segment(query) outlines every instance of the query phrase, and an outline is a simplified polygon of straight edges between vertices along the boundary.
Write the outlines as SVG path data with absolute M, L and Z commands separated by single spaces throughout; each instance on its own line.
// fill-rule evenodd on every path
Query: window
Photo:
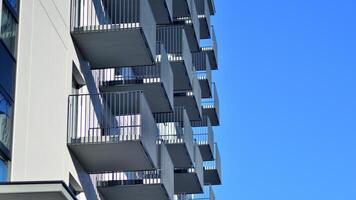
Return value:
M 18 26 L 16 21 L 11 13 L 5 4 L 4 3 L 2 7 L 1 26 L 1 32 L 0 36 L 6 46 L 13 56 L 16 58 L 17 42 L 17 28 Z
M 11 142 L 11 135 L 12 117 L 12 107 L 10 103 L 6 100 L 4 96 L 0 93 L 0 141 L 10 152 Z
M 7 1 L 13 9 L 17 12 L 18 10 L 18 0 L 7 0 Z
M 0 182 L 5 182 L 7 181 L 8 169 L 7 163 L 1 159 L 1 156 L 0 158 Z

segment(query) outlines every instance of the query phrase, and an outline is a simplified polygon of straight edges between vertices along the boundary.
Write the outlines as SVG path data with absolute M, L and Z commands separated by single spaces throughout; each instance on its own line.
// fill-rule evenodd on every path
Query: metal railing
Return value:
M 199 194 L 193 194 L 189 196 L 191 196 L 191 200 L 215 200 L 215 194 L 213 190 L 213 187 L 211 186 L 204 186 L 203 191 L 203 193 Z
M 206 98 L 202 100 L 202 107 L 205 109 L 213 108 L 217 111 L 216 112 L 218 119 L 220 115 L 219 106 L 219 99 L 217 91 L 216 85 L 215 83 L 211 84 L 213 85 L 213 95 L 212 93 L 213 98 Z
M 192 159 L 194 154 L 193 136 L 193 132 L 188 116 L 184 107 L 175 107 L 174 112 L 170 113 L 157 113 L 153 114 L 159 130 L 159 139 L 165 143 L 170 144 L 181 143 L 185 144 L 189 154 Z
M 188 41 L 184 28 L 185 27 L 180 25 L 176 25 L 174 26 L 161 26 L 157 27 L 157 41 L 161 42 L 165 47 L 170 61 L 183 61 L 189 78 L 192 80 L 193 72 L 192 56 L 188 42 Z
M 215 152 L 215 160 L 213 161 L 205 161 L 203 164 L 205 170 L 217 170 L 218 173 L 221 178 L 222 173 L 221 175 L 221 159 L 219 150 L 217 145 L 215 142 L 215 148 L 214 146 Z
M 212 74 L 210 62 L 208 56 L 204 53 L 206 52 L 202 52 L 197 54 L 198 53 L 193 54 L 193 64 L 197 70 L 196 73 L 198 80 L 202 80 L 206 79 L 207 80 L 210 87 L 211 89 L 212 85 Z M 201 66 L 204 65 L 204 68 Z M 205 56 L 200 56 L 203 55 Z
M 209 145 L 210 148 L 213 153 L 214 151 L 214 133 L 209 119 L 207 119 L 207 126 L 193 127 L 193 137 L 197 144 L 200 145 Z
M 147 0 L 72 0 L 71 5 L 71 32 L 82 32 L 113 31 L 133 29 L 141 27 L 147 39 L 147 43 L 151 50 L 151 52 L 155 52 L 156 24 L 151 8 Z
M 210 11 L 209 9 L 208 0 L 195 0 L 196 6 L 198 17 L 199 18 L 203 18 L 206 20 L 208 27 L 206 28 L 210 29 L 211 25 Z
M 97 174 L 91 174 L 90 176 L 93 183 L 98 187 L 107 187 L 121 185 L 142 185 L 163 184 L 166 191 L 170 199 L 172 199 L 174 192 L 174 167 L 167 149 L 165 145 L 164 144 L 157 146 L 159 149 L 159 155 L 157 156 L 159 165 L 158 169 L 151 170 L 135 171 L 130 171 L 112 172 Z
M 130 92 L 111 93 L 91 94 L 70 95 L 68 99 L 68 144 L 74 145 L 100 143 L 116 143 L 128 141 L 135 141 L 140 140 L 153 160 L 157 160 L 156 156 L 156 147 L 155 143 L 158 136 L 158 130 L 151 112 L 142 91 L 134 91 Z
M 201 49 L 204 51 L 210 50 L 214 51 L 215 59 L 216 57 L 216 61 L 218 64 L 218 48 L 214 26 L 211 26 L 211 39 L 205 41 L 206 43 Z
M 162 83 L 165 90 L 170 101 L 173 102 L 173 74 L 170 63 L 168 60 L 168 56 L 162 44 L 158 43 L 156 49 L 160 54 L 156 56 L 156 64 L 154 65 L 144 66 L 124 67 L 104 69 L 100 69 L 92 70 L 97 76 L 99 86 L 115 86 L 120 85 L 141 84 Z

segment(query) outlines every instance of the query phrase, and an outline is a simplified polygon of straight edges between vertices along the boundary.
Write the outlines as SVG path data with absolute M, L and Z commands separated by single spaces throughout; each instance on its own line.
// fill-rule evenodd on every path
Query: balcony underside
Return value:
M 190 16 L 190 13 L 188 5 L 187 0 L 173 0 L 173 17 L 175 18 L 182 17 L 186 17 Z
M 166 0 L 149 0 L 151 7 L 152 10 L 157 24 L 167 24 L 171 23 L 172 19 L 172 17 L 170 13 L 169 12 L 166 2 Z
M 214 169 L 204 169 L 204 185 L 220 185 L 221 183 L 220 174 L 219 176 L 218 170 Z
M 84 58 L 89 61 L 93 69 L 114 67 L 127 66 L 150 65 L 154 63 L 153 55 L 149 47 L 143 32 L 140 28 L 130 28 L 132 29 L 122 30 L 88 31 L 83 31 L 75 30 L 72 35 L 79 49 L 83 54 Z
M 109 143 L 83 144 L 68 144 L 69 148 L 81 164 L 83 168 L 85 168 L 88 173 L 99 173 L 109 171 L 131 171 L 138 170 L 153 169 L 154 165 L 150 158 L 148 153 L 145 151 L 141 141 L 123 141 L 125 142 Z
M 201 18 L 199 18 L 200 26 L 200 38 L 203 39 L 209 39 L 211 37 L 210 32 L 210 28 L 207 21 L 205 17 Z
M 162 83 L 158 82 L 159 83 L 146 83 L 126 84 L 122 85 L 122 81 L 110 81 L 103 84 L 105 85 L 100 87 L 100 91 L 105 92 L 118 92 L 129 91 L 142 90 L 145 96 L 150 108 L 153 113 L 166 112 L 172 112 L 173 106 L 173 102 L 170 102 L 164 87 Z
M 209 144 L 199 144 L 199 148 L 203 161 L 210 161 L 214 160 L 214 156 L 212 152 L 211 148 Z
M 169 199 L 166 191 L 164 188 L 163 184 L 137 184 L 133 185 L 116 185 L 104 187 L 98 187 L 98 191 L 103 195 L 106 200 L 116 200 L 120 199 L 129 200 L 155 200 L 159 199 L 166 200 L 171 200 Z
M 203 189 L 199 181 L 198 177 L 196 173 L 176 173 L 175 171 L 174 176 L 174 186 L 175 194 L 183 194 L 181 193 L 187 194 L 202 193 L 203 191 Z
M 65 184 L 60 182 L 54 183 L 55 182 L 50 183 L 42 182 L 26 182 L 20 183 L 5 183 L 0 185 L 0 199 L 9 200 L 39 200 L 43 199 L 54 200 L 76 200 L 75 196 L 71 193 L 69 191 L 68 187 L 64 185 Z
M 196 36 L 195 31 L 193 24 L 194 23 L 186 23 L 185 22 L 184 27 L 186 34 L 188 42 L 190 49 L 191 52 L 195 52 L 200 50 L 199 42 L 199 38 Z
M 216 111 L 215 107 L 211 106 L 213 107 L 205 108 L 203 108 L 202 111 L 203 115 L 208 116 L 208 117 L 210 120 L 212 126 L 218 126 L 220 125 L 219 120 L 219 118 Z
M 212 96 L 211 87 L 209 82 L 208 79 L 199 79 L 199 81 L 202 93 L 201 96 L 203 98 L 211 98 Z
M 167 143 L 166 146 L 169 153 L 172 161 L 175 168 L 189 168 L 192 164 L 192 159 L 189 153 L 185 143 L 175 144 L 171 144 Z
M 209 61 L 211 65 L 211 70 L 217 70 L 218 68 L 217 60 L 216 58 L 216 54 L 215 54 L 216 52 L 212 49 L 208 49 L 206 50 L 202 50 L 205 51 L 207 53 Z
M 174 99 L 174 105 L 181 107 L 179 106 L 185 107 L 188 116 L 191 122 L 192 121 L 197 121 L 201 120 L 201 114 L 196 101 L 194 97 L 192 96 L 175 96 Z
M 189 90 L 192 88 L 191 85 L 191 81 L 186 68 L 185 63 L 184 61 L 171 61 L 172 71 L 174 75 L 174 90 Z

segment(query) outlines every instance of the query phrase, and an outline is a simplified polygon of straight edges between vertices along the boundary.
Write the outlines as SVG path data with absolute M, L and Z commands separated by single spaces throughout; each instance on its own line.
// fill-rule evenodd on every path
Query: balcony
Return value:
M 183 25 L 186 32 L 187 37 L 189 46 L 191 52 L 199 51 L 200 45 L 199 47 L 200 37 L 200 26 L 195 0 L 189 0 L 190 8 L 190 15 L 188 16 L 182 17 L 178 17 L 174 18 L 174 24 L 176 24 Z
M 203 39 L 208 39 L 211 37 L 210 28 L 211 30 L 211 25 L 210 12 L 209 5 L 208 1 L 212 1 L 210 0 L 195 0 L 198 16 L 200 27 L 200 38 Z
M 202 95 L 201 93 L 202 98 L 211 98 L 212 96 L 212 75 L 210 63 L 207 54 L 203 52 L 195 52 L 197 53 L 193 53 L 193 64 L 195 67 L 196 71 L 196 75 L 199 81 L 201 89 Z
M 167 53 L 163 47 L 161 47 L 162 50 L 160 56 L 157 56 L 155 65 L 122 68 L 100 69 L 94 71 L 93 74 L 96 74 L 99 83 L 100 91 L 105 92 L 118 92 L 142 90 L 153 113 L 168 112 L 172 112 L 173 108 L 173 73 L 171 69 L 171 65 L 168 59 Z
M 211 28 L 211 32 L 212 38 L 206 41 L 207 43 L 202 45 L 201 50 L 202 51 L 206 53 L 208 55 L 209 61 L 211 65 L 211 69 L 214 70 L 218 69 L 218 50 L 216 38 L 215 32 L 213 26 Z
M 215 15 L 216 12 L 215 7 L 214 0 L 208 0 L 208 8 L 209 6 L 210 15 Z
M 184 26 L 178 25 L 172 25 L 168 26 L 157 26 L 157 41 L 161 42 L 165 47 L 168 54 L 169 61 L 171 62 L 172 69 L 174 77 L 174 90 L 188 90 L 192 88 L 191 79 L 192 81 L 193 73 L 192 55 L 189 46 L 185 30 L 184 31 Z M 159 49 L 157 54 L 160 55 Z
M 197 144 L 198 144 L 203 161 L 210 161 L 214 160 L 214 154 L 213 156 L 214 148 L 214 133 L 209 119 L 207 119 L 207 126 L 194 127 L 193 130 L 193 137 Z
M 154 15 L 157 24 L 169 24 L 172 22 L 173 14 L 173 0 L 149 0 L 150 5 Z
M 153 115 L 155 119 L 160 133 L 159 138 L 159 142 L 166 144 L 169 153 L 173 162 L 174 167 L 179 168 L 187 168 L 193 165 L 194 152 L 193 133 L 191 125 L 185 109 L 182 107 L 176 107 L 172 113 L 159 113 Z
M 190 17 L 191 9 L 191 1 L 193 0 L 172 0 L 173 2 L 173 18 Z
M 219 150 L 216 144 L 215 145 L 215 160 L 213 161 L 207 161 L 203 163 L 204 169 L 204 184 L 207 185 L 220 185 L 221 183 L 221 174 L 222 176 L 221 169 L 221 160 Z
M 108 68 L 122 66 L 133 66 L 150 65 L 154 64 L 154 59 L 156 44 L 156 22 L 149 3 L 147 0 L 73 0 L 71 6 L 71 34 L 77 46 L 87 61 L 89 61 L 93 69 L 102 68 Z
M 219 126 L 220 124 L 219 104 L 219 100 L 216 87 L 216 85 L 214 82 L 213 86 L 214 90 L 213 91 L 213 98 L 209 98 L 205 99 L 202 100 L 202 105 L 203 109 L 202 110 L 203 116 L 207 116 L 210 120 L 212 125 L 215 126 Z
M 126 200 L 155 200 L 159 199 L 165 200 L 169 200 L 173 199 L 174 191 L 174 168 L 168 152 L 164 144 L 159 146 L 159 150 L 160 154 L 158 157 L 159 168 L 158 169 L 143 171 L 119 172 L 114 172 L 96 175 L 92 175 L 92 180 L 96 183 L 98 192 L 107 200 L 125 199 Z
M 179 194 L 174 196 L 174 199 L 177 200 L 215 200 L 215 194 L 212 186 L 204 186 L 203 191 L 203 193 L 197 194 Z
M 42 182 L 12 182 L 0 183 L 0 199 L 9 200 L 17 200 L 21 199 L 32 200 L 42 199 L 59 200 L 75 200 L 77 199 L 73 193 L 71 192 L 69 188 L 65 183 L 57 181 L 44 181 Z
M 73 95 L 69 96 L 68 125 L 68 147 L 84 168 L 89 173 L 98 173 L 110 171 L 144 170 L 153 169 L 157 166 L 157 151 L 155 143 L 158 136 L 158 130 L 151 111 L 141 90 L 132 92 L 89 94 Z
M 194 164 L 192 167 L 188 168 L 175 168 L 174 173 L 174 188 L 175 194 L 189 194 L 202 193 L 203 191 L 204 177 L 203 166 L 203 162 L 199 149 L 199 147 L 195 143 L 194 150 Z
M 174 102 L 175 106 L 184 107 L 185 107 L 189 118 L 192 121 L 198 121 L 202 119 L 202 114 L 201 97 L 201 93 L 200 84 L 197 78 L 195 77 L 194 76 L 192 84 L 193 88 L 192 90 L 184 91 L 175 91 L 174 94 Z

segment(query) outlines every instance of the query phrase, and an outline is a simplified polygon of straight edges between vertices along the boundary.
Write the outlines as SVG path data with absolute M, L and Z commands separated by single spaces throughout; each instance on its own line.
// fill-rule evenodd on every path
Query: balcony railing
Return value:
M 214 145 L 214 134 L 213 129 L 211 125 L 209 118 L 207 126 L 194 127 L 193 130 L 193 137 L 196 142 L 199 146 L 202 157 L 204 161 L 208 161 L 213 159 Z
M 222 175 L 221 170 L 221 159 L 219 150 L 217 145 L 215 142 L 215 160 L 213 161 L 207 161 L 203 163 L 204 171 L 204 181 L 205 185 L 217 185 L 221 184 L 221 179 Z
M 173 74 L 170 63 L 168 60 L 168 56 L 164 48 L 165 47 L 160 47 L 156 48 L 160 50 L 160 54 L 156 58 L 156 65 L 143 66 L 127 67 L 93 70 L 96 71 L 98 81 L 101 91 L 107 92 L 128 91 L 135 89 L 143 90 L 144 93 L 152 112 L 171 112 L 173 108 Z
M 202 45 L 201 50 L 207 52 L 207 56 L 208 55 L 212 70 L 216 70 L 218 67 L 218 47 L 217 43 L 216 36 L 213 26 L 211 26 L 211 35 L 212 35 L 211 39 L 207 40 L 204 40 L 205 43 Z
M 193 64 L 195 67 L 197 71 L 196 70 L 196 75 L 200 83 L 200 85 L 202 93 L 202 98 L 208 98 L 212 97 L 212 90 L 211 92 L 212 84 L 212 75 L 211 68 L 208 56 L 204 53 L 206 52 L 201 52 L 197 53 L 194 53 L 193 56 Z
M 179 194 L 174 196 L 174 200 L 215 200 L 215 194 L 213 190 L 212 186 L 204 186 L 203 193 L 197 194 Z
M 188 42 L 185 30 L 184 31 L 184 26 L 180 25 L 172 25 L 168 26 L 161 26 L 157 27 L 157 41 L 161 42 L 165 47 L 168 54 L 169 61 L 171 61 L 173 70 L 174 78 L 174 90 L 191 89 L 191 82 L 193 75 L 193 71 L 192 56 Z
M 191 51 L 194 52 L 199 50 L 200 32 L 200 22 L 198 16 L 195 0 L 189 0 L 188 2 L 190 6 L 190 15 L 186 17 L 178 17 L 174 19 L 175 23 L 182 24 L 184 25 L 186 32 L 189 46 Z
M 139 199 L 139 197 L 145 197 L 145 199 L 165 199 L 170 200 L 173 198 L 174 190 L 174 167 L 170 158 L 170 156 L 165 145 L 159 145 L 159 151 L 158 159 L 159 167 L 153 170 L 135 171 L 128 171 L 112 172 L 100 174 L 92 174 L 91 177 L 92 181 L 96 186 L 99 192 L 109 199 Z M 113 190 L 107 189 L 114 187 L 116 188 Z
M 200 121 L 202 118 L 201 93 L 202 94 L 199 81 L 198 80 L 196 76 L 194 76 L 193 79 L 192 83 L 193 89 L 191 90 L 175 91 L 174 93 L 175 105 L 178 106 L 182 106 L 186 107 L 188 116 L 191 121 Z
M 129 148 L 133 148 L 134 146 L 119 145 L 129 141 L 138 141 L 137 145 L 142 145 L 145 152 L 140 155 L 149 156 L 150 163 L 154 163 L 157 159 L 156 147 L 155 143 L 158 136 L 158 130 L 153 117 L 142 91 L 133 91 L 130 92 L 91 94 L 70 95 L 68 103 L 69 108 L 68 113 L 68 144 L 72 150 L 83 163 L 89 163 L 87 167 L 88 171 L 99 171 L 104 170 L 95 168 L 100 164 L 99 160 L 109 158 L 112 153 L 97 149 L 102 147 L 94 144 L 111 144 L 110 147 L 117 148 L 123 148 L 122 150 Z M 101 154 L 107 156 L 95 158 L 99 161 L 96 163 L 88 159 L 94 155 L 88 155 L 91 149 L 97 155 Z M 135 169 L 141 166 L 126 167 L 129 169 Z M 143 164 L 148 168 L 154 167 L 149 164 Z M 115 158 L 110 162 L 115 164 Z M 100 165 L 105 168 L 110 166 Z M 114 157 L 118 158 L 115 152 Z M 111 166 L 117 169 L 122 168 Z M 112 144 L 118 144 L 117 147 Z M 87 152 L 83 150 L 87 148 Z
M 203 160 L 202 159 L 199 148 L 197 144 L 195 144 L 194 147 L 194 163 L 192 167 L 186 168 L 175 168 L 174 173 L 175 171 L 175 193 L 178 194 L 190 194 L 201 193 L 203 192 L 204 178 Z
M 170 113 L 161 113 L 153 114 L 159 130 L 159 139 L 163 142 L 168 145 L 168 149 L 172 151 L 177 150 L 173 147 L 170 147 L 169 144 L 184 144 L 187 154 L 188 152 L 188 157 L 183 159 L 180 154 L 179 159 L 175 157 L 177 155 L 172 155 L 172 160 L 176 167 L 185 167 L 190 166 L 194 157 L 193 132 L 188 116 L 184 107 L 175 107 L 174 112 Z
M 100 68 L 120 66 L 141 65 L 149 64 L 153 62 L 153 55 L 155 52 L 156 22 L 152 12 L 150 4 L 147 0 L 72 0 L 71 9 L 71 31 L 76 42 L 85 57 L 90 61 L 93 68 Z M 138 59 L 136 55 L 142 54 L 142 58 Z M 127 49 L 128 45 L 132 48 Z
M 210 11 L 208 3 L 209 0 L 195 0 L 198 16 L 200 23 L 200 37 L 203 39 L 209 39 L 210 37 L 211 20 L 210 17 Z
M 219 105 L 219 99 L 217 91 L 216 85 L 217 84 L 213 83 L 213 98 L 206 98 L 202 100 L 203 114 L 204 115 L 209 117 L 213 126 L 216 126 L 220 124 L 219 120 L 220 116 Z

